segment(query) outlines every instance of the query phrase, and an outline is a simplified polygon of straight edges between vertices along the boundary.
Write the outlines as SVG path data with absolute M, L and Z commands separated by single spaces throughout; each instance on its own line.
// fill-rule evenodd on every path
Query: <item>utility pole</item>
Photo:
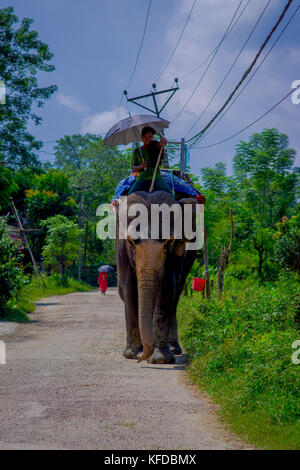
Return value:
M 186 162 L 185 145 L 185 140 L 183 137 L 181 140 L 181 146 L 180 163 L 180 175 L 182 178 L 184 174 L 186 169 Z
M 36 262 L 33 254 L 28 241 L 24 228 L 23 228 L 21 220 L 19 216 L 15 205 L 13 201 L 12 200 L 11 206 L 15 215 L 16 220 L 18 224 L 20 231 L 24 238 L 25 239 L 26 245 L 30 254 L 31 258 L 38 280 L 41 290 L 43 290 L 43 286 L 42 285 L 40 276 Z
M 207 240 L 207 229 L 208 228 L 204 227 L 204 237 L 203 252 L 205 269 L 205 273 L 206 283 L 205 282 L 206 297 L 209 298 L 210 296 L 210 288 L 209 269 L 208 259 Z
M 153 91 L 150 93 L 132 98 L 128 98 L 128 94 L 126 90 L 123 92 L 128 102 L 131 102 L 154 114 L 159 118 L 162 111 L 174 95 L 177 90 L 179 90 L 178 83 L 178 78 L 174 78 L 175 86 L 169 89 L 158 91 L 156 91 L 156 85 L 154 82 L 152 85 Z M 171 93 L 162 106 L 160 108 L 155 96 L 164 94 L 166 93 Z M 137 101 L 151 97 L 152 97 L 154 109 L 141 104 Z M 165 150 L 164 154 L 164 158 L 163 163 L 165 169 L 169 167 L 167 152 Z M 161 133 L 164 135 L 164 132 Z
M 84 191 L 88 191 L 91 187 L 92 186 L 82 184 L 82 178 L 80 178 L 80 183 L 79 181 L 80 186 L 72 185 L 72 189 L 78 193 L 78 204 L 79 208 L 78 215 L 78 224 L 80 229 L 84 228 L 83 227 L 83 218 L 82 214 L 83 210 L 83 195 Z M 82 237 L 83 236 L 79 235 L 78 257 L 78 280 L 81 281 L 82 263 Z

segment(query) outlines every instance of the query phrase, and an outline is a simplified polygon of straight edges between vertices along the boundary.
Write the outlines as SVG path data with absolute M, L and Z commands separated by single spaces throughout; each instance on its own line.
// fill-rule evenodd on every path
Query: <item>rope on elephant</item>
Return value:
M 174 176 L 172 171 L 170 174 L 171 178 L 172 190 L 173 197 L 175 198 L 174 182 Z

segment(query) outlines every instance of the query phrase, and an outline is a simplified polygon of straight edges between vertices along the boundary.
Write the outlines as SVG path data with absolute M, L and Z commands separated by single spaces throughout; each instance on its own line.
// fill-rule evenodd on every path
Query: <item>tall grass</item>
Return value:
M 226 280 L 224 297 L 219 300 L 215 294 L 209 300 L 196 293 L 191 297 L 184 297 L 179 306 L 179 329 L 182 342 L 191 359 L 190 371 L 192 379 L 211 394 L 221 406 L 221 413 L 230 423 L 233 430 L 260 447 L 278 449 L 300 449 L 300 366 L 292 363 L 292 343 L 300 337 L 299 281 L 291 274 L 282 274 L 276 283 L 260 285 L 250 278 L 240 281 L 233 279 Z

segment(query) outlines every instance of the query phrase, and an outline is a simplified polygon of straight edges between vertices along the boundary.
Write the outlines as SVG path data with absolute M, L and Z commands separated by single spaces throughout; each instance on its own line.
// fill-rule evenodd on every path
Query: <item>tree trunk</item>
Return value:
M 63 286 L 65 283 L 65 265 L 63 261 L 61 259 L 60 264 L 60 271 L 62 283 Z
M 259 249 L 261 250 L 258 250 L 259 257 L 258 274 L 261 279 L 262 277 L 262 272 L 263 260 L 264 262 L 263 257 L 263 249 Z
M 207 230 L 205 226 L 204 231 L 204 235 L 203 252 L 204 258 L 205 272 L 205 276 L 206 280 L 205 287 L 206 297 L 209 298 L 210 296 L 209 274 L 208 256 L 207 245 L 206 241 L 207 239 Z
M 224 273 L 228 265 L 229 261 L 229 256 L 231 252 L 233 240 L 234 232 L 232 209 L 230 209 L 230 213 L 231 231 L 230 240 L 228 248 L 222 247 L 219 262 L 217 277 L 217 284 L 218 290 L 220 294 L 223 292 L 224 280 Z
M 81 255 L 82 241 L 82 237 L 83 236 L 79 235 L 79 241 L 78 239 L 79 244 L 78 249 L 78 281 L 81 281 Z M 82 194 L 80 191 L 79 196 L 79 210 L 78 217 L 79 227 L 81 230 L 82 226 L 82 217 L 81 213 L 82 207 Z
M 85 231 L 84 249 L 83 268 L 84 267 L 86 266 L 87 248 L 88 232 L 88 220 L 86 220 Z

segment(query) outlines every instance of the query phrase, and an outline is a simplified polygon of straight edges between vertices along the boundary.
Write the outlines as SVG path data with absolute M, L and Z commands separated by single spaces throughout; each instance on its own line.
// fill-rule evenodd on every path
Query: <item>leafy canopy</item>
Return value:
M 58 214 L 43 221 L 41 221 L 41 225 L 47 228 L 47 233 L 42 253 L 46 265 L 53 267 L 59 264 L 61 272 L 62 280 L 64 279 L 65 269 L 66 265 L 76 259 L 78 255 L 78 237 L 83 233 L 73 221 L 62 215 Z
M 38 161 L 35 152 L 42 147 L 42 142 L 36 140 L 27 130 L 27 123 L 30 119 L 37 125 L 41 123 L 41 117 L 31 110 L 34 103 L 40 109 L 56 90 L 56 86 L 39 87 L 36 76 L 38 71 L 50 72 L 54 70 L 54 66 L 47 63 L 53 56 L 49 49 L 48 45 L 39 40 L 37 31 L 31 29 L 32 19 L 24 18 L 18 26 L 19 19 L 14 13 L 13 7 L 0 9 L 0 80 L 4 82 L 6 89 L 6 103 L 0 105 L 0 150 L 3 154 L 7 164 L 15 167 L 21 165 L 37 165 Z

